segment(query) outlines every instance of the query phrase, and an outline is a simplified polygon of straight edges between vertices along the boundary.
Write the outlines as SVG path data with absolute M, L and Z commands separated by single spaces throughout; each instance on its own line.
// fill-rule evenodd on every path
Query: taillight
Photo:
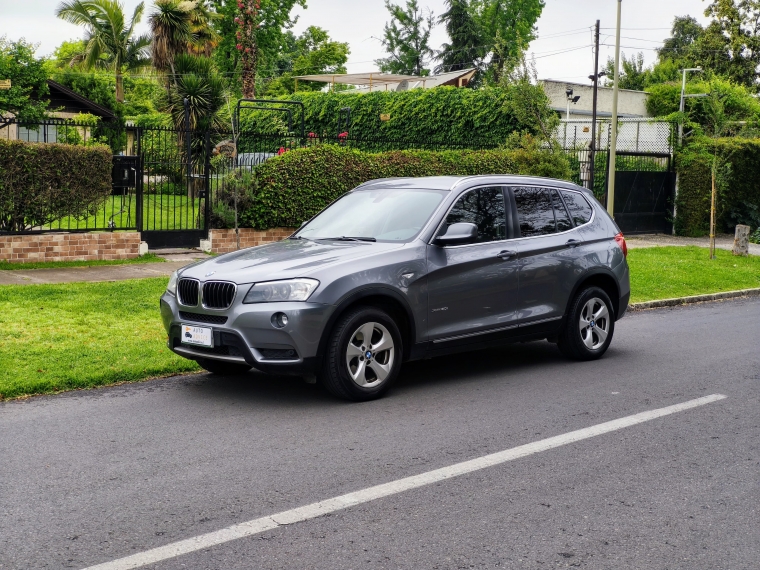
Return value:
M 623 234 L 622 233 L 618 233 L 614 238 L 616 242 L 621 249 L 625 257 L 627 258 L 627 255 L 628 251 L 626 242 Z

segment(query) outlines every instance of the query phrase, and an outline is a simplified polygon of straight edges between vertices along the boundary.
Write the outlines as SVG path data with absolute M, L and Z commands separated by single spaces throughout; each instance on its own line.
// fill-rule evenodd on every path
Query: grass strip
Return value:
M 641 302 L 760 287 L 760 257 L 755 256 L 745 257 L 734 256 L 730 251 L 716 250 L 716 259 L 709 259 L 709 249 L 693 246 L 671 246 L 663 247 L 640 248 L 629 250 L 628 260 L 631 273 L 632 302 Z
M 6 261 L 0 260 L 0 270 L 23 270 L 38 269 L 99 266 L 120 265 L 127 265 L 149 263 L 164 262 L 167 260 L 151 253 L 133 259 L 111 260 L 71 261 L 51 261 L 43 262 L 11 263 Z
M 0 287 L 0 399 L 68 390 L 189 372 L 198 370 L 197 363 L 178 357 L 165 347 L 166 335 L 159 316 L 158 300 L 167 285 L 166 277 L 115 282 Z

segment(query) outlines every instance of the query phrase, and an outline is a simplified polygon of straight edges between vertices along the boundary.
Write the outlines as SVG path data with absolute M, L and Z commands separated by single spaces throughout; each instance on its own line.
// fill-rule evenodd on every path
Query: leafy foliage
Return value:
M 310 218 L 347 191 L 366 181 L 378 178 L 414 176 L 498 174 L 529 174 L 568 179 L 570 175 L 568 163 L 564 154 L 530 148 L 481 151 L 399 151 L 371 154 L 335 145 L 322 145 L 294 150 L 256 167 L 252 206 L 241 215 L 241 222 L 258 229 L 267 229 L 275 227 L 293 227 Z
M 336 136 L 345 129 L 339 125 L 340 108 L 351 107 L 350 137 L 356 139 L 372 139 L 379 138 L 404 141 L 423 141 L 467 145 L 476 142 L 479 146 L 502 145 L 513 131 L 524 131 L 536 135 L 542 135 L 542 127 L 537 120 L 537 115 L 548 121 L 552 120 L 546 97 L 541 88 L 526 82 L 518 82 L 502 88 L 464 89 L 441 87 L 429 90 L 417 89 L 401 92 L 376 91 L 369 93 L 296 93 L 288 98 L 305 103 L 306 132 L 313 132 L 321 136 Z M 380 114 L 390 114 L 390 121 L 381 121 Z M 250 130 L 257 130 L 256 123 L 248 125 Z M 530 100 L 530 108 L 521 106 Z
M 442 73 L 474 67 L 479 67 L 479 64 L 485 53 L 481 31 L 470 10 L 468 0 L 446 0 L 447 11 L 439 17 L 438 22 L 444 25 L 451 43 L 444 43 L 437 55 L 441 62 L 435 69 L 436 73 Z
M 711 184 L 711 173 L 716 155 L 721 157 L 717 179 L 718 198 L 717 203 L 717 226 L 719 230 L 732 231 L 736 224 L 746 224 L 753 228 L 760 228 L 760 139 L 729 138 L 711 139 L 704 137 L 686 146 L 677 154 L 676 163 L 679 176 L 679 190 L 676 202 L 677 214 L 675 222 L 676 232 L 680 235 L 697 236 L 706 234 L 709 227 Z
M 79 218 L 93 214 L 99 203 L 111 193 L 112 153 L 109 147 L 101 146 L 88 147 L 63 144 L 29 143 L 15 140 L 9 141 L 0 139 L 0 231 L 20 231 L 46 225 L 55 220 L 68 216 Z
M 16 42 L 8 41 L 4 35 L 0 40 L 0 79 L 10 79 L 12 84 L 10 90 L 0 90 L 0 118 L 10 112 L 20 120 L 39 121 L 45 118 L 48 102 L 43 97 L 48 94 L 47 75 L 42 61 L 34 57 L 35 47 L 22 39 Z
M 389 0 L 385 0 L 385 5 L 391 16 L 391 21 L 385 24 L 382 41 L 383 46 L 389 55 L 385 58 L 376 61 L 381 71 L 386 72 L 406 75 L 427 76 L 431 72 L 426 67 L 434 53 L 429 44 L 431 30 L 434 24 L 434 16 L 428 9 L 427 14 L 419 8 L 417 0 L 406 0 L 405 8 L 394 4 Z

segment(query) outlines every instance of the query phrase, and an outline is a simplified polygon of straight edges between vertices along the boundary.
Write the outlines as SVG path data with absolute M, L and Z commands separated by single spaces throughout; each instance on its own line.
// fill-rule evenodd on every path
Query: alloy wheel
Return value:
M 610 325 L 609 311 L 605 303 L 599 298 L 595 297 L 586 302 L 581 312 L 579 323 L 579 328 L 582 341 L 587 348 L 591 350 L 596 350 L 603 346 L 609 333 Z
M 383 382 L 388 376 L 393 368 L 394 358 L 394 343 L 392 335 L 385 326 L 376 322 L 368 322 L 360 326 L 351 336 L 346 349 L 346 361 L 348 372 L 354 383 L 363 388 L 372 388 Z

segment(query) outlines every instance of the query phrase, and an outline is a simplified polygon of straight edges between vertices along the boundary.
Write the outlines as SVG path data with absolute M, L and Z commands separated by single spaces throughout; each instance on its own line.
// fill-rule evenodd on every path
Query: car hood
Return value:
M 212 258 L 189 266 L 182 270 L 182 277 L 189 277 L 201 280 L 224 280 L 241 284 L 279 279 L 311 276 L 323 269 L 344 262 L 400 248 L 404 244 L 394 243 L 290 240 L 286 240 L 242 250 Z

